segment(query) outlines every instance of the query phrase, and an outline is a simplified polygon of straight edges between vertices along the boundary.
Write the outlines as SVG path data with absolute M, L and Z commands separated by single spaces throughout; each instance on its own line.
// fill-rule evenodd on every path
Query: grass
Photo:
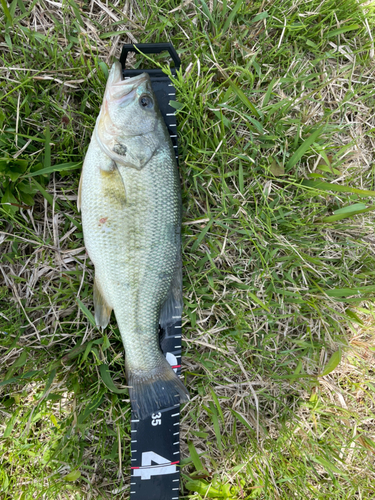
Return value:
M 129 497 L 130 408 L 127 396 L 110 392 L 100 376 L 99 365 L 107 362 L 117 386 L 126 385 L 122 342 L 114 319 L 103 334 L 91 323 L 93 268 L 85 252 L 76 201 L 80 169 L 102 99 L 108 64 L 120 55 L 122 43 L 172 41 L 184 63 L 176 80 L 183 201 L 184 321 L 184 375 L 193 401 L 183 410 L 181 433 L 183 465 L 180 498 L 275 499 L 374 499 L 375 407 L 374 209 L 375 179 L 374 3 L 349 0 L 223 2 L 196 0 L 182 4 L 172 1 L 93 3 L 3 0 L 0 21 L 1 68 L 0 73 L 0 357 L 0 499 L 125 499 Z M 156 60 L 164 66 L 168 62 L 163 55 Z M 139 67 L 142 57 L 130 61 Z

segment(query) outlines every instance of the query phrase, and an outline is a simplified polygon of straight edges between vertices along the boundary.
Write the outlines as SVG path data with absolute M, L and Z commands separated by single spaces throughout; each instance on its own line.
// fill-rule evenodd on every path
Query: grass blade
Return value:
M 50 367 L 51 370 L 55 369 L 61 365 L 62 363 L 66 364 L 65 363 L 77 357 L 83 352 L 86 350 L 89 344 L 93 343 L 93 341 L 88 342 L 90 343 L 85 343 L 77 346 L 72 349 L 60 359 L 56 361 L 54 361 Z M 98 344 L 102 342 L 102 339 L 97 339 L 99 340 L 94 342 Z
M 231 409 L 231 412 L 245 427 L 254 434 L 257 432 L 254 429 L 244 417 L 237 412 L 235 410 Z
M 16 368 L 21 367 L 25 365 L 27 361 L 27 352 L 24 350 L 23 350 L 19 358 L 13 363 L 12 368 Z
M 4 439 L 8 438 L 11 434 L 15 424 L 16 424 L 17 418 L 18 415 L 16 414 L 10 419 L 7 425 L 3 435 L 2 438 Z
M 222 443 L 222 439 L 220 427 L 218 419 L 218 415 L 215 407 L 211 401 L 210 403 L 211 417 L 213 424 L 218 447 L 221 452 L 223 449 Z
M 242 162 L 239 158 L 239 168 L 238 173 L 239 189 L 242 195 L 244 192 L 244 182 L 243 167 Z
M 336 467 L 333 463 L 322 457 L 312 457 L 312 460 L 323 466 L 327 471 L 338 474 L 342 476 L 346 476 L 346 474 Z
M 70 481 L 68 482 L 76 481 L 80 476 L 81 478 L 81 472 L 78 470 L 74 470 L 62 478 L 66 481 Z
M 188 446 L 190 455 L 194 465 L 196 471 L 200 471 L 205 470 L 205 468 L 202 463 L 199 457 L 198 453 L 195 448 L 193 443 L 190 441 L 188 441 Z
M 92 325 L 93 326 L 95 327 L 96 326 L 96 322 L 94 317 L 92 314 L 79 298 L 77 298 L 77 300 L 79 307 L 84 314 L 89 320 Z
M 77 19 L 80 26 L 84 29 L 85 27 L 85 25 L 82 19 L 79 8 L 74 1 L 75 0 L 69 0 L 69 3 L 71 6 Z
M 234 92 L 239 98 L 244 105 L 258 118 L 260 117 L 260 114 L 256 108 L 251 102 L 242 90 L 242 89 L 237 86 L 233 81 L 229 80 L 227 81 Z
M 286 166 L 287 170 L 291 169 L 302 157 L 319 136 L 321 133 L 324 127 L 322 126 L 313 132 L 302 144 L 293 155 L 288 162 Z
M 338 29 L 329 32 L 325 35 L 327 39 L 328 38 L 334 37 L 347 32 L 359 29 L 362 27 L 358 24 L 354 24 L 352 25 Z
M 0 383 L 0 387 L 6 385 L 15 383 L 19 383 L 21 380 L 26 379 L 32 378 L 34 375 L 39 374 L 39 371 L 37 370 L 32 370 L 22 375 L 6 380 L 1 381 Z
M 205 236 L 211 227 L 213 222 L 213 219 L 211 219 L 199 235 L 194 243 L 192 247 L 192 251 L 194 252 L 199 246 Z
M 369 212 L 375 210 L 375 206 L 367 207 L 363 203 L 359 203 L 336 211 L 335 210 L 334 215 L 323 218 L 323 222 L 333 222 L 347 218 L 349 218 L 359 214 Z M 365 208 L 360 209 L 355 207 L 359 207 L 364 206 Z
M 7 4 L 5 0 L 0 0 L 1 6 L 4 13 L 10 25 L 14 24 L 13 23 L 13 20 L 9 10 Z
M 371 285 L 367 286 L 364 286 L 356 288 L 357 289 L 351 288 L 338 288 L 327 290 L 323 291 L 327 296 L 335 298 L 342 297 L 347 297 L 355 295 L 360 295 L 371 294 L 375 293 L 375 285 Z
M 236 4 L 233 8 L 225 23 L 223 27 L 222 33 L 225 33 L 228 29 L 230 25 L 237 13 L 243 3 L 243 0 L 238 0 Z
M 99 367 L 100 374 L 103 381 L 105 385 L 110 391 L 115 393 L 118 394 L 124 394 L 128 392 L 128 388 L 122 389 L 117 388 L 112 379 L 110 373 L 108 365 L 102 363 Z
M 56 375 L 56 369 L 53 369 L 49 374 L 49 376 L 42 395 L 39 401 L 43 401 L 42 400 L 47 392 L 50 388 Z
M 256 295 L 249 291 L 247 293 L 252 300 L 262 308 L 268 312 L 270 312 L 270 310 Z
M 263 107 L 267 105 L 271 96 L 271 95 L 273 88 L 278 80 L 277 78 L 273 78 L 270 83 L 267 89 L 265 96 L 264 96 L 262 105 Z
M 59 164 L 51 166 L 46 167 L 36 171 L 28 173 L 25 177 L 33 177 L 41 175 L 49 174 L 55 172 L 74 170 L 82 166 L 82 162 L 69 162 L 67 163 Z
M 367 207 L 365 204 L 361 203 L 355 203 L 357 204 L 350 205 L 334 211 L 334 213 L 335 215 L 340 214 L 350 214 L 353 212 L 354 212 L 366 209 Z
M 334 352 L 324 368 L 321 374 L 321 376 L 323 376 L 327 375 L 333 371 L 339 364 L 341 361 L 341 357 L 342 357 L 341 353 L 341 349 L 337 350 L 339 351 Z
M 44 165 L 45 169 L 46 169 L 50 168 L 51 164 L 51 148 L 50 143 L 51 139 L 50 128 L 48 124 L 45 131 L 45 150 Z
M 375 196 L 375 191 L 359 189 L 354 187 L 342 185 L 319 181 L 309 180 L 304 180 L 301 185 L 312 188 L 318 190 L 325 191 L 346 192 L 353 193 L 365 196 Z
M 212 388 L 210 388 L 210 390 L 211 394 L 216 406 L 217 410 L 219 413 L 221 419 L 224 424 L 225 421 L 224 416 L 222 410 L 217 396 Z
M 53 199 L 51 195 L 45 190 L 43 186 L 36 181 L 37 180 L 33 178 L 32 181 L 41 193 L 46 200 L 47 200 L 52 207 L 53 204 Z M 58 206 L 57 199 L 55 202 L 55 206 Z
M 213 18 L 212 17 L 211 13 L 205 1 L 203 0 L 199 0 L 199 2 L 202 6 L 203 11 L 204 13 L 211 22 L 213 27 L 215 27 L 215 23 Z
M 94 400 L 89 403 L 88 404 L 83 414 L 80 414 L 78 418 L 78 424 L 82 424 L 101 404 L 104 398 L 104 396 L 100 394 L 94 399 Z

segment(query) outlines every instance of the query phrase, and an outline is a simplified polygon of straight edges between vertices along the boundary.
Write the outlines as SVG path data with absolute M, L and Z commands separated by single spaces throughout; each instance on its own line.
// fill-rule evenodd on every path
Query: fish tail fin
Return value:
M 161 354 L 159 366 L 149 371 L 134 369 L 126 365 L 127 381 L 132 408 L 134 415 L 141 420 L 160 410 L 175 406 L 182 403 L 189 401 L 189 396 L 187 390 L 171 367 L 166 359 Z

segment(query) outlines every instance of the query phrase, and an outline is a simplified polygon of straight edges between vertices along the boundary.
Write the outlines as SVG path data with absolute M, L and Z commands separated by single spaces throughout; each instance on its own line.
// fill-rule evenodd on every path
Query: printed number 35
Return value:
M 161 413 L 159 412 L 151 415 L 152 420 L 151 422 L 152 426 L 153 426 L 161 425 Z

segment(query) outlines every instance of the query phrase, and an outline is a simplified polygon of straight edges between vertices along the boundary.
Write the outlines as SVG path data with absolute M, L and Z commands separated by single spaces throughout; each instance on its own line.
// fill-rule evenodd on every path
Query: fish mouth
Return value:
M 107 99 L 111 101 L 115 101 L 122 105 L 127 104 L 133 100 L 136 96 L 137 88 L 141 85 L 149 82 L 149 76 L 146 72 L 131 78 L 123 79 L 122 68 L 120 63 L 116 62 L 112 67 L 109 82 L 107 95 Z

